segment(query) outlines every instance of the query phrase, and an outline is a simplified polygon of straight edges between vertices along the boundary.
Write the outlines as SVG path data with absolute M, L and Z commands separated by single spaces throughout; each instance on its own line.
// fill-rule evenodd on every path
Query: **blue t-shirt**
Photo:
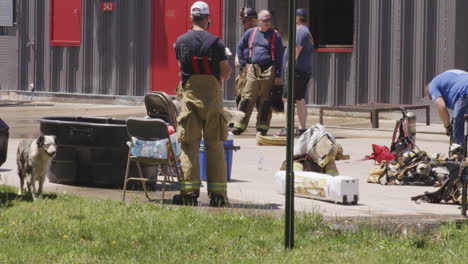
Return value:
M 296 61 L 295 68 L 296 71 L 307 73 L 312 73 L 312 60 L 313 48 L 311 36 L 308 27 L 304 26 L 300 26 L 296 31 L 296 46 L 303 46 Z M 288 49 L 286 49 L 283 60 L 285 65 L 284 66 L 287 70 L 288 54 Z
M 258 29 L 252 44 L 252 56 L 249 63 L 249 56 L 250 52 L 249 45 L 250 38 L 254 28 L 250 28 L 252 29 L 247 30 L 240 40 L 237 46 L 237 54 L 239 62 L 242 67 L 245 67 L 247 63 L 256 64 L 261 66 L 265 65 L 269 65 L 273 63 L 271 51 L 271 43 L 274 30 L 270 28 L 267 32 L 263 32 Z M 283 51 L 282 42 L 279 32 L 277 35 L 275 46 L 275 55 L 276 59 L 275 63 L 276 69 L 276 78 L 281 76 L 282 69 Z
M 439 97 L 443 98 L 447 107 L 448 108 L 453 110 L 456 102 L 460 97 L 468 95 L 468 73 L 464 71 L 458 70 L 450 70 L 436 76 L 431 82 L 429 88 L 429 93 L 434 101 Z

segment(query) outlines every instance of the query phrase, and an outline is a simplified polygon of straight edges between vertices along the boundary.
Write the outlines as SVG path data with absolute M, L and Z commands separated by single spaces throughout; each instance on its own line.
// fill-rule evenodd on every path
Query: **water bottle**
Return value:
M 171 138 L 172 145 L 173 151 L 175 156 L 179 156 L 181 151 L 181 147 L 179 141 L 178 143 L 177 134 L 175 133 L 170 136 Z
M 150 145 L 149 147 L 147 143 L 142 143 L 142 146 L 140 152 L 140 156 L 145 157 L 150 157 L 151 155 L 151 149 L 152 149 Z
M 257 168 L 258 170 L 262 170 L 263 169 L 263 165 L 264 157 L 263 151 L 258 151 L 257 156 Z
M 137 138 L 132 138 L 132 139 L 134 142 L 134 144 L 131 151 L 131 155 L 136 156 L 140 156 L 142 145 L 140 141 L 141 140 L 135 139 Z
M 160 140 L 156 141 L 154 157 L 163 159 L 166 158 L 167 158 L 167 139 L 163 140 Z

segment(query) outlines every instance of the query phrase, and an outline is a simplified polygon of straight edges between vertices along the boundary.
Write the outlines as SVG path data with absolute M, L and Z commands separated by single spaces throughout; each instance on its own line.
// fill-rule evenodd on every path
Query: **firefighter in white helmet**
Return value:
M 176 56 L 180 66 L 182 82 L 182 91 L 180 91 L 182 106 L 178 119 L 178 138 L 181 143 L 182 151 L 180 159 L 183 172 L 183 178 L 180 184 L 180 195 L 174 196 L 173 203 L 184 205 L 197 205 L 201 186 L 199 162 L 199 152 L 200 142 L 203 135 L 207 158 L 207 168 L 208 192 L 210 199 L 210 205 L 218 207 L 227 205 L 227 174 L 224 150 L 224 142 L 227 138 L 228 131 L 227 122 L 223 115 L 223 102 L 220 81 L 229 79 L 232 70 L 228 63 L 223 42 L 216 36 L 207 31 L 211 22 L 209 7 L 205 2 L 197 1 L 191 7 L 190 11 L 192 23 L 192 29 L 179 37 L 176 42 Z

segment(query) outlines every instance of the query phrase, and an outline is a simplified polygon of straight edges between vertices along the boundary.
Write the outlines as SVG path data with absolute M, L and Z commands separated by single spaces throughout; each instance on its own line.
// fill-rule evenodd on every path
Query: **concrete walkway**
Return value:
M 421 194 L 425 191 L 434 191 L 434 187 L 396 186 L 386 186 L 366 183 L 369 168 L 375 167 L 373 161 L 360 161 L 372 152 L 371 144 L 390 145 L 395 120 L 399 115 L 392 120 L 381 119 L 379 129 L 372 129 L 369 119 L 352 117 L 336 117 L 330 116 L 325 118 L 325 125 L 343 147 L 345 154 L 351 154 L 351 161 L 338 161 L 337 165 L 341 174 L 358 178 L 360 182 L 360 197 L 359 204 L 355 206 L 347 206 L 305 198 L 295 198 L 295 210 L 312 212 L 316 211 L 330 217 L 405 216 L 411 215 L 423 217 L 460 216 L 459 205 L 416 203 L 409 200 L 411 196 Z M 234 153 L 232 176 L 228 186 L 228 193 L 232 208 L 253 209 L 258 212 L 265 210 L 281 214 L 284 207 L 285 197 L 275 192 L 273 177 L 285 158 L 285 147 L 256 146 L 253 128 L 249 128 L 246 134 L 235 138 L 235 144 L 241 147 L 240 151 Z M 146 116 L 145 107 L 105 105 L 62 104 L 54 103 L 53 106 L 0 107 L 0 117 L 11 126 L 7 161 L 0 169 L 0 184 L 18 186 L 19 181 L 16 170 L 16 149 L 20 138 L 37 136 L 39 132 L 39 125 L 36 119 L 47 116 L 104 116 L 122 118 L 133 116 Z M 426 125 L 418 122 L 417 129 L 417 143 L 420 148 L 428 152 L 447 153 L 448 139 L 443 133 L 443 127 L 439 124 Z M 121 190 L 81 187 L 55 184 L 47 182 L 44 189 L 49 192 L 69 193 L 105 199 L 121 200 Z M 276 133 L 284 124 L 284 115 L 274 114 L 271 133 Z M 257 170 L 257 155 L 260 150 L 264 155 L 263 170 Z M 206 188 L 204 185 L 201 200 L 201 206 L 206 207 L 208 201 L 206 195 Z M 131 192 L 129 199 L 144 200 L 141 192 Z M 318 123 L 318 116 L 310 114 L 308 124 Z M 166 200 L 178 191 L 166 192 Z M 160 199 L 160 191 L 151 193 Z

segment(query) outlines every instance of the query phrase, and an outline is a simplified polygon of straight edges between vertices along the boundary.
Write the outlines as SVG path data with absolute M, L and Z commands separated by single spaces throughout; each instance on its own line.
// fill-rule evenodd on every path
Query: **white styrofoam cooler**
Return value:
M 357 204 L 359 197 L 359 183 L 358 179 L 346 176 L 332 176 L 315 172 L 301 171 L 295 171 L 294 184 L 295 196 L 301 196 L 318 199 L 330 201 L 337 203 L 348 204 Z M 286 182 L 285 171 L 278 171 L 274 178 L 276 191 L 281 194 L 285 194 L 286 186 Z

